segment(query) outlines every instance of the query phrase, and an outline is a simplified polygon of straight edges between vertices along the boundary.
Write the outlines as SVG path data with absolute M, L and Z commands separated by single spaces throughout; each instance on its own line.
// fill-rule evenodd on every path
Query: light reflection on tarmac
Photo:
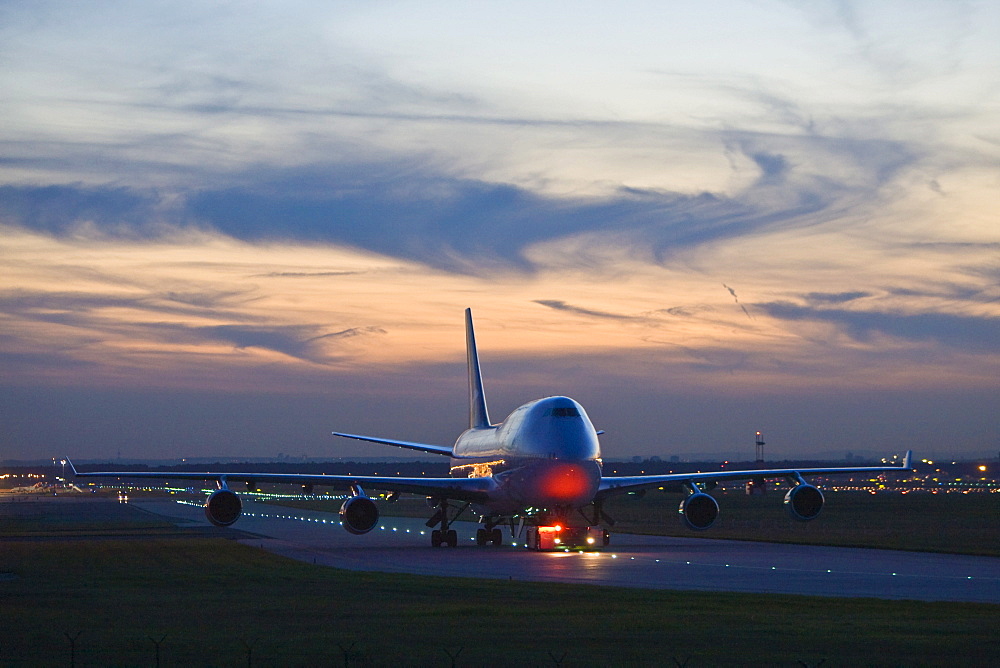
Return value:
M 898 599 L 965 601 L 1000 604 L 1000 558 L 866 549 L 823 547 L 695 538 L 678 538 L 612 534 L 612 545 L 599 553 L 534 553 L 519 547 L 477 547 L 473 540 L 476 524 L 455 522 L 460 537 L 459 548 L 431 548 L 428 530 L 421 519 L 383 517 L 378 528 L 363 536 L 353 536 L 340 527 L 335 514 L 299 510 L 244 501 L 244 515 L 233 527 L 262 537 L 241 541 L 298 560 L 346 569 L 450 576 L 578 583 L 658 589 L 700 590 Z M 201 508 L 168 501 L 144 501 L 133 504 L 155 513 L 208 523 Z

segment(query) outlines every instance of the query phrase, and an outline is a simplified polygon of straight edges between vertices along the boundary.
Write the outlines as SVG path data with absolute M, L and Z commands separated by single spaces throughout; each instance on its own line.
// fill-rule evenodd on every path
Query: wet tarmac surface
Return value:
M 612 544 L 601 552 L 535 553 L 520 546 L 478 547 L 474 543 L 475 523 L 454 522 L 460 538 L 458 548 L 431 548 L 429 532 L 421 519 L 383 517 L 378 527 L 367 535 L 355 536 L 342 529 L 335 514 L 292 509 L 246 501 L 238 529 L 261 537 L 241 541 L 302 561 L 345 569 L 447 576 L 576 583 L 643 588 L 831 596 L 1000 603 L 1000 558 L 851 548 L 825 547 L 693 538 L 660 537 L 612 534 Z M 168 501 L 141 501 L 134 505 L 159 514 L 207 524 L 202 508 Z

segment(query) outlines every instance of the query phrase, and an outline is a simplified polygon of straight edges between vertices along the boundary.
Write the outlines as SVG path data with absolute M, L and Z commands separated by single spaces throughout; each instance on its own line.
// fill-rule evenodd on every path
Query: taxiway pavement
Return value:
M 342 529 L 336 515 L 244 501 L 244 514 L 234 527 L 261 537 L 242 541 L 294 559 L 345 569 L 445 576 L 576 583 L 658 589 L 699 590 L 939 601 L 962 601 L 1000 604 L 1000 558 L 884 550 L 796 545 L 697 538 L 681 538 L 612 534 L 612 544 L 600 552 L 534 553 L 520 546 L 478 547 L 474 544 L 475 523 L 455 522 L 460 537 L 459 548 L 431 548 L 428 530 L 421 519 L 383 517 L 378 527 L 367 535 L 355 536 Z M 134 504 L 154 513 L 207 524 L 202 508 L 169 501 L 142 501 Z

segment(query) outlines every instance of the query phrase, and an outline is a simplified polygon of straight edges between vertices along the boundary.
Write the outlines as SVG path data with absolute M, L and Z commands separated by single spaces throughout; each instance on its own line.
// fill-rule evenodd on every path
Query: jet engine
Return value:
M 356 535 L 365 534 L 374 528 L 379 518 L 379 511 L 375 503 L 366 496 L 351 496 L 344 501 L 339 512 L 343 527 L 349 532 Z
M 712 526 L 719 513 L 719 505 L 712 496 L 699 492 L 688 496 L 680 503 L 679 513 L 683 522 L 690 530 L 705 530 Z
M 800 521 L 808 521 L 814 519 L 822 509 L 824 502 L 824 497 L 821 491 L 814 486 L 807 484 L 798 484 L 788 491 L 783 501 L 793 518 Z
M 207 519 L 216 526 L 225 527 L 231 525 L 240 517 L 242 510 L 242 503 L 237 494 L 228 489 L 219 489 L 212 493 L 207 500 L 204 507 Z

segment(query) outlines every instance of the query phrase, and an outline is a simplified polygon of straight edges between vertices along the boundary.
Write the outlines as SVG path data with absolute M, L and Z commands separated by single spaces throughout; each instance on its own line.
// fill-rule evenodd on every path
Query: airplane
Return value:
M 364 488 L 386 491 L 392 501 L 402 493 L 424 495 L 434 510 L 428 522 L 433 547 L 458 545 L 458 535 L 452 524 L 469 508 L 479 517 L 476 545 L 503 545 L 502 525 L 508 524 L 514 540 L 526 531 L 525 546 L 535 549 L 597 548 L 609 544 L 610 536 L 604 525 L 613 526 L 613 520 L 604 512 L 603 505 L 613 495 L 658 488 L 681 487 L 687 492 L 678 509 L 680 519 L 689 529 L 700 531 L 712 527 L 719 513 L 718 501 L 706 492 L 722 480 L 747 480 L 760 485 L 766 479 L 786 479 L 792 484 L 783 501 L 794 520 L 807 521 L 817 518 L 825 502 L 822 491 L 805 480 L 805 476 L 911 471 L 912 451 L 907 451 L 901 465 L 796 469 L 786 468 L 628 476 L 603 476 L 599 432 L 581 405 L 567 396 L 551 396 L 524 403 L 498 424 L 490 420 L 481 373 L 471 309 L 465 311 L 469 412 L 469 428 L 460 434 L 452 447 L 339 432 L 333 435 L 450 457 L 450 477 L 440 478 L 224 472 L 79 472 L 69 461 L 73 474 L 79 478 L 117 477 L 216 481 L 218 488 L 208 496 L 204 508 L 208 521 L 217 526 L 231 526 L 242 514 L 242 501 L 229 483 L 244 482 L 251 491 L 261 482 L 299 484 L 310 493 L 316 484 L 350 490 L 340 509 L 341 526 L 356 536 L 371 531 L 379 520 L 379 509 Z

